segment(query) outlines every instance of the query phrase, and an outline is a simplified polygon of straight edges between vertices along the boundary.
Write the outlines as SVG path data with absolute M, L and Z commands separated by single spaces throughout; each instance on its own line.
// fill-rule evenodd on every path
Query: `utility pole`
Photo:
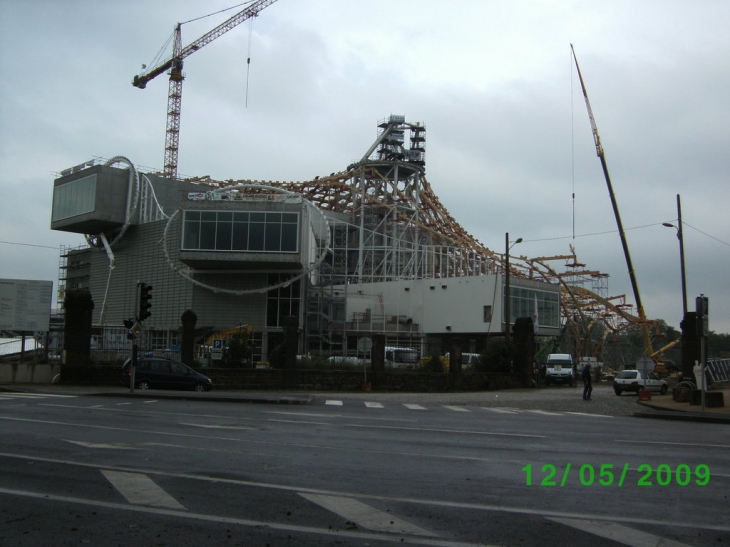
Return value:
M 522 238 L 518 238 L 510 247 L 509 240 L 509 233 L 505 233 L 505 291 L 504 299 L 505 315 L 505 340 L 510 341 L 511 313 L 510 277 L 510 270 L 509 251 L 513 246 L 522 242 Z

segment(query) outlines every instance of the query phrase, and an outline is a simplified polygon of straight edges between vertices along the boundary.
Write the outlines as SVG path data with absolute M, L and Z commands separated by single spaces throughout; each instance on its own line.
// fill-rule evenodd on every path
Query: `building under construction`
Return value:
M 94 302 L 93 325 L 118 328 L 118 341 L 127 340 L 123 320 L 135 317 L 137 282 L 153 285 L 152 316 L 144 322 L 143 345 L 147 350 L 161 350 L 178 345 L 182 313 L 193 309 L 202 341 L 211 334 L 251 325 L 256 360 L 265 361 L 269 352 L 281 342 L 283 321 L 294 316 L 299 327 L 300 353 L 317 352 L 326 355 L 356 355 L 359 341 L 374 334 L 385 334 L 387 346 L 415 348 L 422 356 L 451 336 L 461 338 L 464 352 L 480 351 L 488 337 L 505 332 L 505 280 L 510 279 L 509 325 L 522 316 L 534 319 L 536 336 L 544 341 L 565 335 L 577 355 L 599 355 L 610 335 L 632 320 L 622 297 L 607 297 L 605 274 L 586 270 L 572 251 L 561 257 L 510 257 L 491 251 L 464 230 L 439 201 L 426 178 L 426 126 L 393 115 L 379 123 L 377 138 L 358 161 L 341 171 L 306 182 L 214 181 L 208 178 L 180 180 L 142 171 L 122 155 L 107 161 L 91 161 L 62 172 L 54 182 L 52 229 L 85 234 L 88 247 L 62 250 L 59 302 L 67 289 L 89 288 Z

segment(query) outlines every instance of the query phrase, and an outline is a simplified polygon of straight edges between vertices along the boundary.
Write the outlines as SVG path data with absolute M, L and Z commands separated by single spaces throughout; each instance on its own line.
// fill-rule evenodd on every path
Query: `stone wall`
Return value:
M 289 370 L 226 368 L 201 368 L 197 370 L 210 377 L 214 384 L 214 390 L 286 390 L 359 391 L 365 379 L 362 371 L 330 371 L 294 369 Z M 368 373 L 367 379 L 374 391 L 433 392 L 462 391 L 477 391 L 514 388 L 520 387 L 518 380 L 505 375 L 478 373 L 467 373 L 454 377 L 446 373 L 433 373 L 398 371 L 385 371 L 377 376 L 379 381 L 375 382 L 372 374 Z M 72 366 L 64 365 L 61 370 L 61 384 L 118 385 L 119 371 L 118 367 L 102 366 Z

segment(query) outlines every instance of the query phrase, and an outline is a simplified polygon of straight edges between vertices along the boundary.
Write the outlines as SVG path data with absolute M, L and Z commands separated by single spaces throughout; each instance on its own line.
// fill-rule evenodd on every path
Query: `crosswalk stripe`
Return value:
M 370 530 L 385 532 L 431 537 L 438 537 L 432 532 L 380 510 L 374 508 L 355 499 L 346 497 L 304 493 L 298 493 L 304 498 L 350 521 Z
M 326 405 L 343 406 L 343 401 L 339 400 L 326 400 L 325 403 Z
M 469 412 L 471 411 L 461 406 L 443 405 L 443 408 L 459 412 Z
M 369 408 L 384 408 L 384 405 L 380 403 L 376 402 L 364 402 L 365 406 Z
M 633 528 L 606 521 L 589 520 L 565 518 L 549 518 L 549 520 L 616 542 L 632 547 L 651 547 L 659 545 L 663 547 L 687 547 L 687 544 L 682 543 L 663 537 L 658 536 Z
M 566 412 L 566 414 L 577 415 L 582 416 L 597 417 L 608 418 L 612 418 L 614 417 L 609 415 L 595 414 L 576 412 Z
M 418 404 L 409 404 L 405 403 L 402 405 L 409 409 L 414 410 L 427 410 L 426 408 Z
M 494 412 L 508 414 L 515 414 L 521 412 L 521 410 L 514 408 L 492 407 L 482 407 L 483 409 L 488 410 Z
M 131 503 L 137 505 L 142 505 L 180 510 L 186 510 L 186 508 L 151 480 L 147 475 L 136 473 L 120 472 L 108 470 L 102 470 L 102 473 L 117 490 Z

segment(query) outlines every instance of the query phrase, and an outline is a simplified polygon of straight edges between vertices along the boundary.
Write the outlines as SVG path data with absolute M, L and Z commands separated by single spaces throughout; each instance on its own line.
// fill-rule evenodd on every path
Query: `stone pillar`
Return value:
M 533 319 L 529 317 L 518 317 L 515 322 L 513 327 L 514 359 L 514 373 L 525 387 L 529 386 L 533 375 L 533 370 L 535 354 L 534 331 Z
M 187 365 L 193 368 L 195 355 L 194 349 L 195 345 L 195 328 L 197 320 L 197 316 L 193 310 L 188 309 L 181 316 L 182 327 L 181 340 L 181 361 Z
M 372 336 L 371 361 L 373 382 L 373 385 L 377 387 L 382 386 L 385 382 L 385 369 L 384 365 L 385 361 L 385 336 L 382 334 L 376 334 Z
M 65 364 L 72 365 L 90 365 L 90 346 L 91 334 L 93 302 L 90 291 L 86 289 L 72 289 L 67 292 L 64 300 L 65 316 L 64 338 Z
M 450 337 L 449 342 L 449 371 L 453 379 L 454 378 L 460 376 L 462 372 L 462 342 L 461 338 L 455 337 Z

